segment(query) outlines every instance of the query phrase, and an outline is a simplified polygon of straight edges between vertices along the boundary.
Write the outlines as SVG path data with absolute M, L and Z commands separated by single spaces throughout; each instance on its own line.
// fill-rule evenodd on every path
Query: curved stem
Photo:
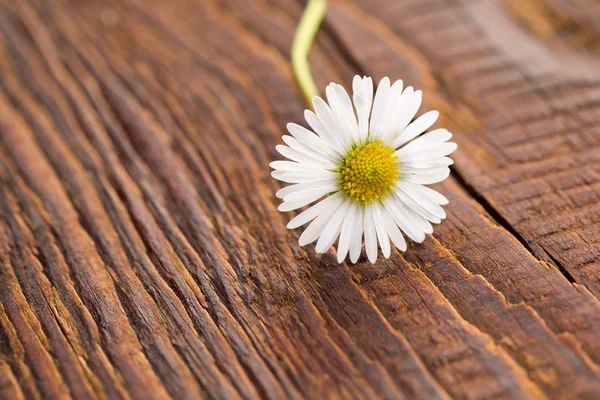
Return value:
M 308 62 L 308 54 L 319 26 L 325 14 L 327 6 L 327 0 L 309 0 L 295 33 L 292 45 L 291 54 L 291 58 L 292 66 L 296 80 L 308 105 L 312 108 L 312 97 L 319 94 L 319 92 L 313 79 Z

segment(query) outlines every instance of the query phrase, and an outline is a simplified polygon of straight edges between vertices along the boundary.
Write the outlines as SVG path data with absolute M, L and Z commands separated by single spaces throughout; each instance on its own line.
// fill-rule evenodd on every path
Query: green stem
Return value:
M 312 108 L 312 100 L 313 96 L 318 95 L 319 91 L 313 79 L 308 62 L 308 54 L 319 26 L 325 14 L 327 6 L 327 0 L 309 0 L 298 26 L 293 40 L 291 52 L 291 61 L 295 77 L 305 99 L 308 105 Z

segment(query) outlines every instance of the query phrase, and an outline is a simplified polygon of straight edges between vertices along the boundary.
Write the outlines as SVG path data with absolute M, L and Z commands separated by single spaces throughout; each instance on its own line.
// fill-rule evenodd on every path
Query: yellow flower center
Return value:
M 394 149 L 380 140 L 377 140 L 354 146 L 341 161 L 339 171 L 339 178 L 340 190 L 347 198 L 351 198 L 361 205 L 366 205 L 376 200 L 380 200 L 393 191 L 393 187 L 400 175 L 398 158 L 394 153 Z

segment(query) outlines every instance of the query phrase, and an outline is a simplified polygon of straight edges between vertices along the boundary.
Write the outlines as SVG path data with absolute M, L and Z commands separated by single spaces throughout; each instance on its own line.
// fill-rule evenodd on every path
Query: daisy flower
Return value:
M 407 247 L 404 235 L 420 244 L 433 230 L 432 223 L 439 223 L 447 216 L 441 206 L 449 202 L 444 196 L 425 185 L 437 183 L 447 178 L 452 160 L 447 156 L 456 150 L 457 144 L 448 141 L 452 135 L 445 129 L 437 129 L 424 133 L 438 119 L 439 111 L 428 111 L 412 122 L 422 102 L 422 92 L 409 86 L 404 88 L 401 79 L 391 84 L 387 77 L 382 79 L 374 96 L 372 78 L 355 76 L 353 82 L 353 94 L 352 101 L 342 86 L 332 83 L 326 88 L 327 102 L 317 96 L 313 97 L 314 112 L 306 109 L 305 118 L 312 131 L 294 123 L 286 125 L 290 135 L 283 135 L 283 141 L 288 145 L 277 145 L 276 150 L 289 160 L 271 162 L 273 177 L 290 185 L 279 190 L 275 195 L 284 201 L 278 208 L 282 212 L 292 211 L 316 203 L 289 221 L 287 226 L 290 230 L 311 222 L 298 239 L 301 247 L 316 241 L 316 253 L 324 253 L 338 240 L 337 259 L 341 263 L 349 253 L 351 263 L 357 262 L 364 244 L 369 261 L 374 264 L 378 255 L 378 246 L 387 259 L 391 253 L 391 243 L 403 252 Z

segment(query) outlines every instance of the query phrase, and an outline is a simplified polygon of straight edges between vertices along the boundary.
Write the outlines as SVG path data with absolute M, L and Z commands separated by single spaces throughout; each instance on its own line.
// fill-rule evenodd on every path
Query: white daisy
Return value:
M 282 137 L 287 146 L 278 144 L 277 151 L 291 161 L 274 161 L 269 165 L 274 169 L 272 176 L 281 181 L 292 184 L 281 189 L 275 195 L 284 201 L 278 208 L 282 212 L 295 210 L 316 202 L 289 222 L 287 226 L 290 230 L 311 222 L 298 239 L 301 246 L 317 241 L 316 252 L 325 253 L 338 239 L 337 258 L 341 263 L 349 253 L 351 262 L 356 263 L 364 243 L 369 261 L 375 263 L 378 253 L 378 244 L 387 259 L 392 251 L 390 243 L 403 252 L 407 247 L 403 234 L 416 242 L 422 242 L 433 230 L 431 223 L 439 223 L 447 216 L 441 206 L 449 202 L 444 196 L 425 185 L 440 182 L 449 176 L 449 166 L 454 162 L 447 156 L 456 150 L 457 144 L 448 141 L 452 135 L 446 129 L 437 129 L 421 135 L 437 120 L 439 113 L 431 110 L 410 123 L 421 105 L 422 92 L 409 87 L 403 89 L 403 82 L 399 80 L 392 85 L 387 77 L 381 80 L 373 100 L 373 83 L 371 78 L 355 76 L 353 82 L 353 103 L 342 85 L 331 83 L 326 89 L 327 103 L 317 95 L 313 99 L 314 112 L 305 110 L 305 118 L 313 131 L 296 124 L 287 124 L 289 134 Z

